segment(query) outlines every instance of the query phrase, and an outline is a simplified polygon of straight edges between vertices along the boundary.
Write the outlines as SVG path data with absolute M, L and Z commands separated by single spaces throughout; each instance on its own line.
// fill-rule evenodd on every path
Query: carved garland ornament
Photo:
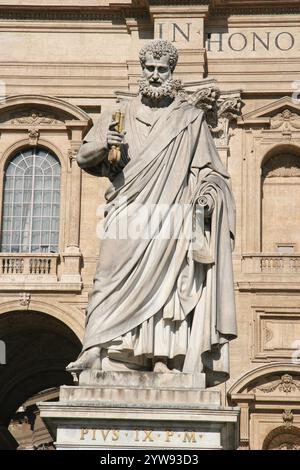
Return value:
M 271 119 L 271 129 L 281 129 L 281 127 L 283 131 L 289 131 L 293 129 L 300 129 L 300 118 L 298 114 L 292 112 L 288 109 L 286 109 L 279 113 Z
M 258 390 L 264 393 L 270 393 L 278 389 L 281 392 L 287 393 L 291 393 L 300 390 L 300 384 L 294 381 L 293 377 L 292 376 L 288 374 L 284 374 L 281 378 L 281 379 L 273 382 L 273 383 L 256 387 L 256 390 Z
M 40 110 L 32 109 L 33 110 L 28 110 L 17 113 L 10 118 L 9 124 L 20 125 L 27 125 L 34 126 L 42 124 L 60 124 L 61 122 L 52 114 L 47 114 Z

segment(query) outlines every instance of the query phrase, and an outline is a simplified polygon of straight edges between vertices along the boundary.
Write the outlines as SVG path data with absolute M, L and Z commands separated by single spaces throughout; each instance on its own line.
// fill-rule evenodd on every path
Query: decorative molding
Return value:
M 271 307 L 253 307 L 253 320 L 252 324 L 253 334 L 253 342 L 251 354 L 252 361 L 266 362 L 273 361 L 277 358 L 279 360 L 291 360 L 293 353 L 298 350 L 295 345 L 298 340 L 300 332 L 300 308 L 283 307 L 279 308 Z M 282 373 L 276 374 L 276 379 L 289 371 L 283 369 Z
M 17 95 L 9 96 L 2 100 L 0 100 L 0 115 L 7 116 L 9 117 L 5 120 L 6 123 L 8 119 L 22 119 L 18 124 L 24 124 L 23 119 L 25 120 L 25 125 L 33 126 L 37 124 L 36 119 L 44 121 L 44 119 L 57 120 L 61 119 L 60 123 L 65 124 L 64 120 L 77 120 L 85 123 L 87 130 L 92 123 L 90 116 L 79 107 L 59 98 L 41 95 L 23 94 L 21 95 Z M 4 121 L 3 116 L 0 121 L 0 123 Z M 16 114 L 16 109 L 19 109 L 18 113 Z M 34 116 L 31 115 L 33 111 Z M 45 124 L 40 122 L 38 124 Z
M 259 6 L 253 7 L 255 6 L 249 7 L 245 6 L 245 8 L 235 7 L 233 6 L 229 8 L 219 8 L 221 7 L 216 8 L 211 12 L 213 16 L 227 16 L 238 15 L 242 16 L 257 15 L 263 15 L 278 16 L 283 14 L 292 16 L 293 15 L 300 14 L 300 7 L 280 7 L 274 8 L 274 4 L 269 6 Z
M 31 299 L 31 295 L 32 294 L 23 292 L 24 293 L 20 293 L 19 300 L 20 305 L 24 307 L 29 308 L 30 303 Z
M 191 104 L 201 109 L 206 113 L 212 111 L 216 112 L 217 102 L 220 97 L 220 90 L 213 84 L 209 85 L 206 87 L 197 89 L 196 91 L 190 94 L 184 93 L 184 95 Z
M 202 85 L 196 90 L 191 93 L 184 91 L 183 94 L 190 103 L 204 111 L 207 123 L 215 140 L 217 147 L 228 147 L 230 138 L 234 134 L 229 124 L 233 121 L 236 121 L 241 114 L 241 111 L 244 104 L 241 98 L 241 91 L 222 93 L 218 87 L 216 80 L 208 81 L 204 80 Z
M 299 365 L 288 362 L 273 362 L 266 365 L 262 365 L 243 374 L 229 387 L 228 394 L 229 398 L 234 396 L 234 402 L 237 402 L 236 398 L 240 397 L 240 400 L 245 400 L 248 396 L 250 400 L 255 399 L 255 391 L 250 391 L 258 382 L 269 380 L 270 382 L 272 376 L 280 377 L 287 373 L 294 374 L 298 377 L 299 371 Z
M 287 374 L 283 374 L 285 375 L 282 375 L 280 380 L 277 380 L 273 382 L 266 385 L 258 386 L 254 389 L 252 390 L 254 391 L 258 390 L 264 393 L 269 393 L 273 392 L 278 389 L 278 391 L 286 393 L 291 393 L 300 390 L 300 385 L 299 381 L 296 382 L 291 375 Z
M 294 417 L 293 413 L 291 409 L 285 409 L 282 414 L 283 421 L 286 428 L 288 429 L 292 427 L 293 425 Z
M 144 9 L 132 9 L 123 7 L 122 12 L 114 10 L 104 12 L 72 10 L 51 10 L 47 9 L 43 10 L 42 9 L 34 10 L 36 9 L 27 10 L 25 9 L 20 11 L 16 10 L 7 10 L 3 8 L 0 8 L 0 20 L 13 20 L 20 21 L 25 20 L 40 21 L 60 21 L 81 22 L 85 21 L 90 22 L 109 22 L 118 20 L 123 22 L 120 26 L 125 24 L 125 16 L 135 17 L 137 19 L 149 20 L 149 13 Z
M 32 146 L 37 146 L 39 137 L 39 129 L 34 127 L 28 130 L 29 145 Z
M 294 274 L 298 276 L 300 272 L 300 255 L 297 248 L 297 252 L 289 253 L 270 252 L 258 253 L 242 253 L 242 271 L 246 274 L 272 273 L 274 274 L 278 273 L 283 274 Z M 237 286 L 240 290 L 246 288 L 246 283 L 238 281 Z M 257 284 L 250 282 L 247 288 L 253 289 L 257 289 Z M 293 286 L 290 278 L 284 288 L 285 289 Z M 292 241 L 288 245 L 295 245 Z M 270 284 L 268 283 L 267 289 L 270 289 Z M 266 180 L 264 183 L 269 184 Z M 277 285 L 276 289 L 280 288 Z
M 273 334 L 272 330 L 271 330 L 267 328 L 265 328 L 265 344 L 269 342 L 273 338 L 274 334 Z
M 72 167 L 73 163 L 76 162 L 77 155 L 81 145 L 77 145 L 72 147 L 68 150 L 68 154 L 70 167 Z
M 30 109 L 16 113 L 10 115 L 10 119 L 7 124 L 20 125 L 24 125 L 37 126 L 43 124 L 49 124 L 53 125 L 56 124 L 60 124 L 64 121 L 59 120 L 54 114 L 49 114 L 41 110 L 35 109 Z
M 194 4 L 201 5 L 209 5 L 211 4 L 211 0 L 201 0 L 197 2 L 194 1 L 196 0 L 148 0 L 149 6 L 156 5 L 160 6 L 175 5 L 196 5 Z
M 294 129 L 300 129 L 300 118 L 299 114 L 293 113 L 290 109 L 286 108 L 271 119 L 271 121 L 270 125 L 271 129 L 280 129 L 284 132 L 293 130 Z
M 292 117 L 292 124 L 295 129 L 299 129 L 297 120 L 300 120 L 300 102 L 294 100 L 289 96 L 283 96 L 283 97 L 268 104 L 258 108 L 243 115 L 238 119 L 238 125 L 253 124 L 261 124 L 271 125 L 271 121 L 273 120 L 273 125 L 277 126 L 278 121 L 283 125 L 288 118 L 290 123 Z M 297 119 L 293 117 L 294 113 L 297 117 L 298 115 Z M 289 110 L 289 113 L 285 112 Z
M 281 154 L 283 155 L 278 155 L 270 158 L 262 168 L 262 175 L 264 178 L 283 177 L 300 177 L 300 157 L 295 155 L 289 154 Z

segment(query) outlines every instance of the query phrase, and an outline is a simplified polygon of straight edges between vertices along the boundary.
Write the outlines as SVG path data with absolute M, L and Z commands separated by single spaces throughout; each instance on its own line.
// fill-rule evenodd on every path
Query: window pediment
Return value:
M 263 365 L 244 374 L 231 386 L 227 395 L 232 396 L 238 394 L 241 396 L 251 395 L 253 397 L 256 395 L 264 396 L 279 395 L 289 397 L 295 396 L 299 397 L 300 387 L 300 379 L 299 364 L 274 363 L 270 365 Z
M 32 127 L 41 126 L 66 125 L 68 121 L 79 121 L 88 129 L 91 125 L 91 118 L 86 113 L 76 106 L 57 98 L 39 95 L 16 95 L 0 101 L 0 124 L 18 126 L 25 126 Z
M 245 114 L 237 120 L 239 125 L 254 124 L 265 124 L 274 129 L 280 129 L 288 125 L 295 129 L 300 129 L 300 100 L 286 96 L 267 105 Z

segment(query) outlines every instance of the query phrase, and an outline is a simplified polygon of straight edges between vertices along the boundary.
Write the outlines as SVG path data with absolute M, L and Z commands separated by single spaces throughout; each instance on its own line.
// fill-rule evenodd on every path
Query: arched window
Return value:
M 51 153 L 41 148 L 36 148 L 18 152 L 10 161 L 5 172 L 3 202 L 1 248 L 1 252 L 27 253 L 58 252 L 60 203 L 60 184 L 61 168 L 58 159 Z

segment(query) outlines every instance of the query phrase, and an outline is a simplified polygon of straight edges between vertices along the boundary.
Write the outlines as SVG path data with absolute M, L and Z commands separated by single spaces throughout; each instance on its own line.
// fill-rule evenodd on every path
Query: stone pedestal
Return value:
M 57 449 L 178 449 L 236 449 L 238 445 L 238 425 L 239 409 L 220 406 L 220 392 L 204 389 L 204 374 L 162 374 L 146 372 L 110 372 L 92 371 L 81 377 L 79 386 L 61 386 L 59 402 L 39 403 L 41 416 L 55 439 Z

